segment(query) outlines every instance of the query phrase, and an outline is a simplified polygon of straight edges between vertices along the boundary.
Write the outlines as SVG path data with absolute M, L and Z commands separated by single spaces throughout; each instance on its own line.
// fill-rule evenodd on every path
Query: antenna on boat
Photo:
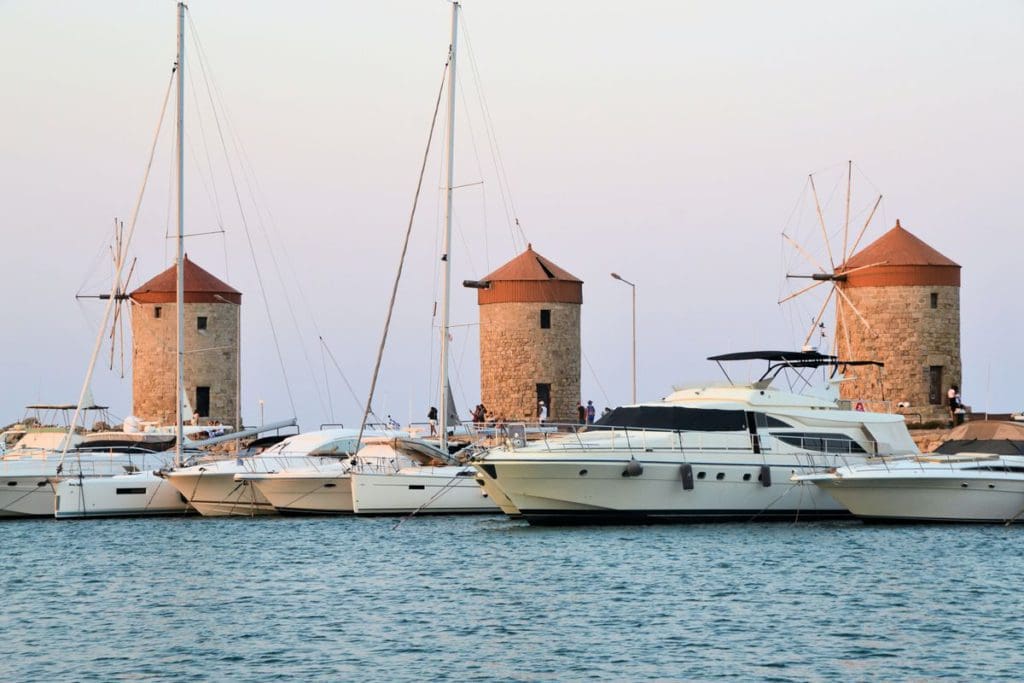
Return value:
M 452 211 L 454 176 L 454 133 L 456 102 L 456 86 L 457 80 L 456 63 L 459 2 L 455 1 L 452 5 L 451 39 L 449 65 L 447 128 L 447 171 L 446 194 L 445 229 L 443 248 L 443 289 L 440 354 L 440 406 L 440 446 L 442 451 L 448 453 L 448 422 L 450 387 L 448 359 L 450 316 Z

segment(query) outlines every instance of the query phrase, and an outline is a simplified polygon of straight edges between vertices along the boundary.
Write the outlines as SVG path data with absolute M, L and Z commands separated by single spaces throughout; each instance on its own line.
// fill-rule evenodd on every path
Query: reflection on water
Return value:
M 0 569 L 3 680 L 207 679 L 257 681 L 286 677 L 339 680 L 663 680 L 733 678 L 766 680 L 986 678 L 1019 679 L 1024 662 L 1017 634 L 1024 566 L 1024 527 L 873 527 L 844 523 L 537 529 L 494 517 L 411 519 L 394 532 L 392 519 L 310 518 L 97 520 L 81 522 L 26 521 L 0 524 L 3 547 Z

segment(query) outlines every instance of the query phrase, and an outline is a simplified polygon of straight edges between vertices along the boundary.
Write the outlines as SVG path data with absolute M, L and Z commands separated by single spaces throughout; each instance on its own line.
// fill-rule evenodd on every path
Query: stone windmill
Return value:
M 830 237 L 812 174 L 808 180 L 828 258 L 828 266 L 815 260 L 809 251 L 784 232 L 784 237 L 817 272 L 809 274 L 786 274 L 791 278 L 806 278 L 813 282 L 781 298 L 780 303 L 797 298 L 819 287 L 829 288 L 803 343 L 807 345 L 816 331 L 825 329 L 823 319 L 831 303 L 835 314 L 830 352 L 842 359 L 881 361 L 885 371 L 852 374 L 841 386 L 841 396 L 856 403 L 869 402 L 879 409 L 900 403 L 922 420 L 945 418 L 944 398 L 948 387 L 961 381 L 959 290 L 960 266 L 902 227 L 901 222 L 873 242 L 857 250 L 883 198 L 879 195 L 855 236 L 850 235 L 852 166 L 850 162 L 846 178 L 846 199 L 841 243 Z

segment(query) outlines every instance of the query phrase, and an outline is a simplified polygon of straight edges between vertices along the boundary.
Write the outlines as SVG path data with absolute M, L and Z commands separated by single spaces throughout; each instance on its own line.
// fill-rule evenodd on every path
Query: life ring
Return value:
M 863 402 L 858 401 L 855 405 L 854 409 L 859 412 L 863 412 L 865 411 L 865 407 L 863 403 Z

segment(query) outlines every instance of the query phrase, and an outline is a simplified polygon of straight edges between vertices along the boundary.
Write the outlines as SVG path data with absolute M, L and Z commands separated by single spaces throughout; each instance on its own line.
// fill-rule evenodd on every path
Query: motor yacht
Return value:
M 442 453 L 422 440 L 392 436 L 364 438 L 357 453 L 350 459 L 319 462 L 312 458 L 305 458 L 305 464 L 285 471 L 242 473 L 236 475 L 236 481 L 251 481 L 263 496 L 280 512 L 298 514 L 352 514 L 356 512 L 353 473 L 365 473 L 367 477 L 360 486 L 365 496 L 362 514 L 395 514 L 382 512 L 386 507 L 400 505 L 382 495 L 379 487 L 385 485 L 371 475 L 392 474 L 421 467 L 427 458 L 441 457 Z M 476 497 L 482 497 L 474 476 L 460 476 L 457 486 L 451 483 L 456 472 L 428 465 L 423 474 L 425 478 L 401 485 L 414 494 L 403 502 L 418 506 L 429 501 L 423 494 L 429 489 L 431 496 L 447 484 L 445 494 L 452 492 L 452 501 L 462 500 L 466 484 L 471 484 Z M 431 470 L 442 470 L 432 482 Z M 391 479 L 392 484 L 405 480 Z
M 931 453 L 906 458 L 888 459 L 839 467 L 832 471 L 803 474 L 793 477 L 796 482 L 809 483 L 829 494 L 862 520 L 878 522 L 1001 523 L 1019 520 L 1024 513 L 1024 426 L 1012 423 L 979 423 L 978 427 L 969 423 L 954 430 L 953 438 Z
M 850 516 L 847 510 L 822 490 L 790 481 L 791 475 L 822 472 L 882 455 L 915 455 L 919 453 L 901 415 L 861 410 L 865 403 L 839 400 L 839 386 L 848 368 L 870 369 L 874 361 L 845 361 L 813 351 L 757 351 L 710 357 L 725 371 L 727 383 L 678 389 L 662 400 L 618 408 L 591 425 L 520 444 L 513 439 L 473 460 L 490 498 L 502 501 L 502 510 L 534 524 L 646 523 L 664 522 L 804 520 Z M 769 366 L 756 382 L 733 383 L 723 362 L 764 361 Z
M 175 468 L 159 473 L 204 516 L 218 516 L 272 514 L 278 512 L 252 480 L 235 475 L 265 473 L 283 473 L 297 468 L 318 471 L 336 464 L 354 454 L 357 450 L 358 430 L 346 429 L 328 429 L 290 436 L 258 453 L 227 459 L 204 461 L 187 467 Z

